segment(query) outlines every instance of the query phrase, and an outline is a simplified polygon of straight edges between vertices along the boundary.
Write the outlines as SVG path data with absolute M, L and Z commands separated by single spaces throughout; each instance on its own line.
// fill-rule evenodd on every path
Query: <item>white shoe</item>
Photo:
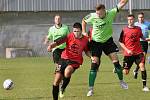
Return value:
M 63 92 L 61 91 L 60 90 L 59 97 L 61 98 L 65 97 L 64 96 Z
M 126 89 L 128 89 L 128 85 L 123 81 L 120 81 L 120 84 L 121 88 Z
M 149 92 L 150 91 L 148 87 L 144 87 L 142 90 L 142 91 L 147 92 Z
M 87 94 L 88 97 L 93 95 L 94 94 L 93 90 L 89 90 Z

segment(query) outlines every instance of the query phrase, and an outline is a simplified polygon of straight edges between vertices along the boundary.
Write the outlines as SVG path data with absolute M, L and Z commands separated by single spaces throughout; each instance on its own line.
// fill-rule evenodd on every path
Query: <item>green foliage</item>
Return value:
M 27 99 L 36 100 L 52 100 L 52 93 L 51 93 L 54 74 L 55 66 L 52 61 L 52 60 L 46 57 L 38 57 L 34 58 L 30 57 L 32 58 L 27 58 L 5 59 L 0 59 L 0 100 L 23 100 Z M 129 90 L 124 90 L 120 88 L 120 85 L 116 74 L 112 73 L 113 68 L 114 68 L 112 63 L 111 62 L 108 57 L 104 56 L 102 56 L 102 63 L 100 67 L 96 81 L 95 86 L 94 96 L 90 97 L 86 97 L 86 94 L 88 90 L 88 76 L 90 68 L 90 59 L 86 57 L 85 56 L 84 63 L 80 68 L 76 70 L 72 77 L 71 81 L 65 93 L 65 97 L 60 100 L 149 100 L 150 94 L 150 93 L 146 93 L 142 91 L 142 85 L 140 72 L 139 71 L 138 79 L 133 79 L 132 72 L 132 71 L 135 66 L 135 64 L 131 70 L 129 75 L 124 77 L 125 81 L 127 82 L 129 86 Z M 9 78 L 12 79 L 15 85 L 14 89 L 10 90 L 4 90 L 2 86 L 4 80 Z M 150 76 L 150 68 L 148 64 L 146 64 L 148 75 L 148 79 Z M 122 58 L 120 55 L 120 59 L 119 57 L 121 63 Z M 148 86 L 150 86 L 149 83 L 149 79 L 148 82 Z

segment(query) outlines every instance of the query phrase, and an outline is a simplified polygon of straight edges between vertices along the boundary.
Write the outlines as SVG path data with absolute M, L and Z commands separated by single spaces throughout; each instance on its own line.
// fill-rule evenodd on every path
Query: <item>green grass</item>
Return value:
M 7 59 L 0 59 L 0 100 L 52 100 L 52 94 L 51 94 L 53 78 L 54 74 L 55 66 L 52 61 L 53 60 L 49 60 L 49 58 L 45 57 L 33 57 L 29 58 L 25 58 Z M 73 74 L 71 81 L 65 93 L 65 97 L 60 100 L 149 100 L 150 94 L 150 92 L 146 93 L 142 91 L 142 85 L 140 72 L 137 80 L 133 79 L 132 72 L 133 67 L 129 75 L 124 77 L 125 81 L 127 82 L 129 86 L 129 90 L 124 90 L 120 88 L 120 85 L 119 85 L 117 76 L 113 73 L 112 74 L 113 66 L 111 62 L 108 57 L 104 56 L 102 56 L 102 64 L 100 69 L 95 83 L 95 87 L 94 96 L 90 97 L 86 97 L 86 96 L 88 89 L 88 75 L 90 67 L 90 59 L 86 57 L 85 58 L 83 65 Z M 4 90 L 2 86 L 4 80 L 9 78 L 12 79 L 15 84 L 15 87 L 11 90 Z M 148 64 L 146 64 L 148 75 L 148 83 L 147 81 L 148 86 L 150 86 L 149 82 L 150 76 L 150 68 Z M 122 59 L 121 55 L 119 59 Z

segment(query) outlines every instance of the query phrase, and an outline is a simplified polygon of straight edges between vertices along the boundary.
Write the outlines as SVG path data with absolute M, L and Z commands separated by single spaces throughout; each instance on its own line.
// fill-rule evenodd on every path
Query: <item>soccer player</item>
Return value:
M 86 26 L 88 23 L 93 25 L 92 26 L 93 30 L 92 31 L 92 41 L 90 42 L 91 46 L 91 49 L 90 49 L 92 56 L 92 60 L 91 67 L 89 75 L 89 90 L 87 94 L 87 96 L 92 96 L 93 94 L 94 83 L 97 75 L 97 71 L 100 65 L 100 59 L 102 54 L 102 50 L 110 58 L 115 67 L 115 69 L 117 73 L 118 77 L 120 81 L 120 84 L 123 89 L 127 89 L 128 88 L 127 84 L 123 81 L 123 75 L 121 66 L 118 59 L 116 51 L 117 53 L 119 50 L 115 43 L 114 42 L 112 36 L 113 31 L 112 26 L 113 21 L 116 15 L 119 11 L 122 7 L 123 8 L 128 1 L 129 0 L 120 0 L 120 1 L 116 7 L 110 10 L 106 10 L 105 7 L 106 6 L 102 4 L 98 4 L 96 7 L 96 11 L 95 13 L 91 13 L 83 18 L 82 23 L 83 33 L 84 35 L 88 35 L 86 32 Z
M 46 38 L 44 42 L 45 42 L 45 45 L 46 43 L 47 45 L 50 40 L 54 41 L 59 38 L 66 36 L 70 33 L 69 28 L 67 25 L 61 23 L 62 19 L 60 15 L 56 14 L 58 15 L 55 15 L 54 19 L 54 23 L 56 23 L 51 27 L 49 28 L 47 37 Z M 60 45 L 54 48 L 53 47 L 52 53 L 53 51 L 53 60 L 56 65 L 57 66 L 58 66 L 58 62 L 61 57 L 61 54 L 65 47 L 66 47 L 66 43 L 64 43 Z M 61 87 L 60 93 L 60 97 L 64 97 L 64 94 L 63 94 L 65 90 L 65 89 L 69 83 L 70 79 L 68 77 L 67 79 L 63 79 L 63 81 Z
M 135 24 L 133 25 L 138 26 L 142 29 L 143 36 L 146 38 L 150 37 L 149 36 L 149 32 L 147 31 L 150 31 L 150 22 L 149 22 L 145 20 L 144 19 L 144 14 L 145 13 L 141 12 L 139 13 L 138 14 L 138 22 L 133 23 Z M 143 41 L 141 38 L 140 43 L 141 43 L 145 58 L 146 58 L 147 53 L 148 49 L 148 42 L 147 41 Z M 133 70 L 134 78 L 137 79 L 138 72 L 139 68 L 139 66 L 138 66 Z
M 83 61 L 82 52 L 85 51 L 86 55 L 90 57 L 91 56 L 89 51 L 88 50 L 88 37 L 87 37 L 83 35 L 82 34 L 82 25 L 79 23 L 75 23 L 73 26 L 73 32 L 69 34 L 65 37 L 64 38 L 60 38 L 56 40 L 48 46 L 47 50 L 50 51 L 55 47 L 65 42 L 66 42 L 66 47 L 64 51 L 62 52 L 61 57 L 59 64 L 59 66 L 57 66 L 56 71 L 56 72 L 53 84 L 53 88 L 52 92 L 53 94 L 53 98 L 54 100 L 58 100 L 59 86 L 60 83 L 62 79 L 63 78 L 67 79 L 71 77 L 72 73 L 77 69 L 78 69 L 80 65 L 81 65 Z
M 149 41 L 150 39 L 146 38 L 146 40 L 143 35 L 140 27 L 136 26 L 134 26 L 134 15 L 128 15 L 127 19 L 128 21 L 128 26 L 124 27 L 122 31 L 120 36 L 119 41 L 120 44 L 123 49 L 123 53 L 124 57 L 123 62 L 123 70 L 124 74 L 128 75 L 127 74 L 129 73 L 130 69 L 134 62 L 135 62 L 135 64 L 139 66 L 141 71 L 142 80 L 143 84 L 143 91 L 149 91 L 149 89 L 146 85 L 147 75 L 145 67 L 145 59 L 142 48 L 140 43 L 140 39 L 143 39 L 145 41 Z

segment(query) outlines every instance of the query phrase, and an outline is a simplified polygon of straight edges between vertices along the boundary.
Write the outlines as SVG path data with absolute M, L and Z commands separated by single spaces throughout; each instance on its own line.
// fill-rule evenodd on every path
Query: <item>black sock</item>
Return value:
M 53 100 L 58 100 L 59 87 L 59 84 L 58 86 L 54 86 L 53 84 L 53 88 L 52 92 L 53 96 Z
M 138 72 L 139 68 L 139 66 L 137 66 L 135 70 L 135 72 Z
M 146 82 L 147 76 L 146 70 L 142 71 L 141 72 L 142 76 L 141 74 L 142 77 L 143 85 L 144 88 L 146 86 Z
M 70 81 L 70 78 L 72 77 L 67 78 L 65 77 L 64 76 L 63 81 L 61 88 L 61 91 L 64 92 Z

